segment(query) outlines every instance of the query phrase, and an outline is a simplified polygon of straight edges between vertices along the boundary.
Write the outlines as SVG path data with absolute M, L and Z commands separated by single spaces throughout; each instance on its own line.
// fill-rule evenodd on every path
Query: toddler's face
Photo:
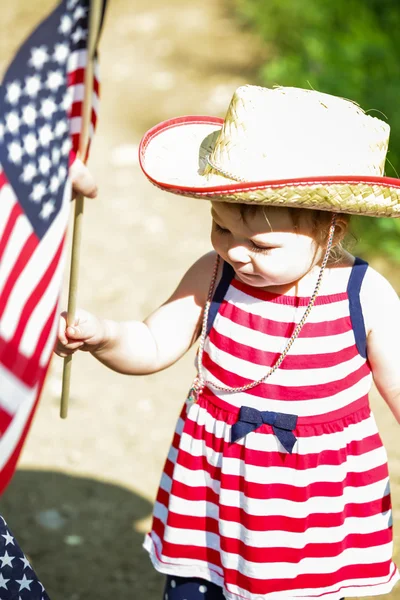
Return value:
M 268 207 L 247 213 L 243 220 L 238 205 L 212 201 L 212 215 L 213 219 L 211 241 L 218 254 L 233 267 L 238 278 L 246 283 L 259 288 L 284 285 L 296 282 L 304 276 L 320 258 L 322 253 L 312 235 L 312 220 L 305 215 L 295 228 L 292 216 L 287 208 L 274 208 Z

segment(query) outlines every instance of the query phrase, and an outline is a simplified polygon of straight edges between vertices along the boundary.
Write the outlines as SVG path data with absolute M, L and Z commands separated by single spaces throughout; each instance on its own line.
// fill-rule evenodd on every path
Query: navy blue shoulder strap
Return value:
M 211 330 L 213 323 L 218 312 L 221 304 L 223 300 L 231 282 L 234 276 L 234 270 L 232 266 L 228 263 L 224 261 L 222 275 L 218 285 L 216 289 L 211 303 L 209 312 L 208 316 L 207 329 L 207 336 Z
M 360 298 L 360 292 L 363 280 L 368 267 L 368 263 L 357 257 L 356 258 L 349 278 L 347 290 L 349 302 L 350 315 L 354 333 L 357 348 L 361 356 L 365 358 L 367 357 L 367 345 L 365 325 Z

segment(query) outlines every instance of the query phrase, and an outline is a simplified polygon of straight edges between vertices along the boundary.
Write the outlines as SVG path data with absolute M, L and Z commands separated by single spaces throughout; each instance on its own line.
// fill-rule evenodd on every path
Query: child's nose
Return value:
M 234 245 L 229 248 L 227 252 L 229 260 L 235 263 L 248 263 L 250 260 L 248 249 L 244 246 L 240 245 Z

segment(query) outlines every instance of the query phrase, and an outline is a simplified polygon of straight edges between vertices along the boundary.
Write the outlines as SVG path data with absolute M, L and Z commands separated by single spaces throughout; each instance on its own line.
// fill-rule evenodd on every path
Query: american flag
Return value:
M 89 0 L 63 0 L 39 26 L 19 50 L 7 71 L 0 88 L 0 494 L 4 489 L 13 473 L 34 413 L 51 356 L 56 336 L 58 304 L 64 264 L 64 243 L 71 198 L 71 185 L 69 179 L 69 166 L 78 149 L 82 123 L 85 71 L 87 60 Z M 95 67 L 91 128 L 93 132 L 97 117 L 99 84 Z
M 50 600 L 43 586 L 38 579 L 29 561 L 8 528 L 4 520 L 0 515 L 0 599 L 5 600 Z

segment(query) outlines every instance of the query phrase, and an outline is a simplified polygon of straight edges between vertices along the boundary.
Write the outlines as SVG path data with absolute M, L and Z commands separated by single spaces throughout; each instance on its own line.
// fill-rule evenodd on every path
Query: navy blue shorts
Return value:
M 225 600 L 221 587 L 199 578 L 185 578 L 174 576 L 167 576 L 167 579 L 164 591 L 163 600 Z

